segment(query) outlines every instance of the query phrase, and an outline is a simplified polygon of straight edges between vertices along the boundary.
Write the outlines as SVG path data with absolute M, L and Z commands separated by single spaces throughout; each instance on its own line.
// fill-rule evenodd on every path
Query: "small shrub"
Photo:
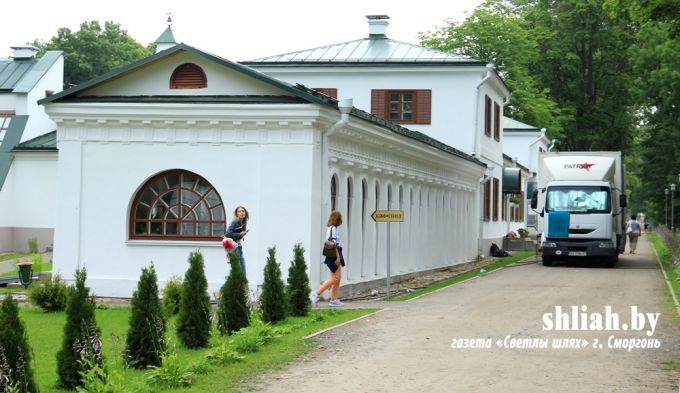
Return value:
M 192 385 L 194 374 L 185 367 L 184 368 L 177 354 L 174 350 L 168 350 L 162 357 L 162 366 L 151 366 L 147 374 L 147 382 L 152 385 L 163 388 L 188 387 Z
M 290 333 L 290 328 L 283 328 L 273 327 L 269 324 L 258 320 L 255 320 L 252 325 L 237 332 L 231 342 L 232 344 L 238 352 L 245 353 L 257 352 L 261 346 L 265 345 L 279 338 L 284 334 Z
M 268 249 L 268 254 L 266 265 L 264 271 L 264 278 L 260 300 L 263 321 L 269 323 L 275 323 L 285 319 L 286 306 L 284 290 L 284 284 L 281 278 L 281 271 L 275 256 L 276 248 L 272 247 Z
M 182 293 L 182 278 L 176 275 L 171 277 L 166 283 L 164 288 L 162 292 L 163 296 L 163 305 L 167 315 L 175 315 L 179 313 Z
M 305 316 L 309 313 L 311 302 L 309 298 L 310 292 L 309 278 L 307 274 L 307 266 L 304 257 L 304 249 L 299 243 L 294 246 L 294 258 L 290 266 L 288 275 L 286 299 L 288 303 L 288 307 L 290 315 L 297 316 Z
M 29 393 L 37 392 L 37 387 L 35 383 L 33 369 L 31 363 L 32 353 L 28 344 L 28 338 L 23 324 L 19 317 L 18 303 L 10 296 L 6 296 L 0 304 L 0 387 L 3 391 L 12 391 L 24 393 L 31 392 Z
M 99 330 L 95 318 L 95 302 L 86 285 L 86 268 L 76 270 L 74 287 L 70 290 L 66 310 L 66 320 L 61 348 L 57 354 L 57 369 L 60 387 L 72 390 L 83 385 L 81 374 L 88 371 L 84 367 L 97 365 L 102 368 L 104 367 L 104 359 L 101 349 L 101 342 L 99 338 Z M 87 358 L 88 362 L 81 362 Z
M 166 324 L 158 292 L 157 275 L 152 264 L 149 268 L 143 268 L 137 289 L 133 294 L 131 301 L 131 315 L 129 323 L 130 327 L 127 336 L 125 358 L 127 365 L 134 368 L 145 368 L 151 365 L 160 366 L 162 354 L 165 350 L 165 336 Z
M 59 274 L 55 274 L 48 280 L 37 285 L 33 285 L 29 291 L 29 301 L 34 305 L 46 312 L 57 312 L 62 311 L 66 308 L 69 292 L 69 288 Z
M 28 243 L 28 247 L 29 253 L 34 254 L 40 253 L 39 252 L 38 245 L 38 241 L 36 237 L 32 237 L 34 238 L 29 238 L 27 242 Z
M 180 306 L 180 310 L 177 322 L 177 331 L 180 341 L 188 348 L 196 348 L 207 347 L 209 343 L 210 331 L 210 303 L 207 291 L 207 281 L 204 270 L 204 264 L 202 254 L 198 251 L 190 253 L 189 262 L 190 266 L 185 275 L 182 290 L 182 294 Z
M 230 253 L 230 271 L 225 283 L 221 290 L 222 292 L 218 306 L 217 316 L 218 318 L 218 329 L 222 335 L 228 334 L 232 334 L 250 324 L 250 311 L 248 306 L 247 285 L 247 280 L 244 272 L 240 267 L 240 258 L 237 252 Z
M 81 371 L 81 378 L 83 385 L 76 388 L 76 393 L 127 393 L 131 392 L 125 387 L 125 381 L 121 374 L 116 371 L 109 373 L 98 364 L 91 365 L 87 364 L 83 364 L 82 367 L 85 371 Z M 85 363 L 88 361 L 80 361 Z
M 210 350 L 205 356 L 206 361 L 212 364 L 221 365 L 225 365 L 243 361 L 245 357 L 241 355 L 236 351 L 232 350 L 230 346 L 224 343 L 216 348 Z

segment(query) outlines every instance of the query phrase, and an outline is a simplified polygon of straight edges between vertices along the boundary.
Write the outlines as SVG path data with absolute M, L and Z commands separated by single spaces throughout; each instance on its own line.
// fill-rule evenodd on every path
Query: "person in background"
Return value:
M 342 214 L 335 209 L 330 215 L 327 221 L 326 239 L 333 241 L 337 244 L 335 258 L 331 257 L 326 257 L 324 264 L 328 267 L 332 274 L 330 278 L 323 283 L 320 287 L 311 293 L 310 298 L 314 306 L 317 305 L 320 295 L 331 286 L 331 299 L 329 302 L 329 307 L 341 307 L 345 305 L 338 298 L 341 279 L 341 271 L 345 264 L 344 258 L 342 254 L 342 248 L 339 236 L 338 228 L 342 223 Z
M 638 239 L 641 233 L 642 229 L 641 224 L 637 220 L 635 215 L 631 215 L 631 219 L 627 222 L 626 227 L 626 232 L 628 235 L 630 251 L 629 252 L 634 255 L 636 248 Z
M 240 265 L 245 275 L 246 270 L 245 261 L 242 249 L 242 244 L 245 236 L 250 230 L 246 228 L 249 218 L 249 214 L 246 208 L 242 206 L 237 206 L 234 212 L 234 218 L 229 225 L 227 230 L 225 236 L 233 240 L 239 244 L 236 250 L 240 258 Z

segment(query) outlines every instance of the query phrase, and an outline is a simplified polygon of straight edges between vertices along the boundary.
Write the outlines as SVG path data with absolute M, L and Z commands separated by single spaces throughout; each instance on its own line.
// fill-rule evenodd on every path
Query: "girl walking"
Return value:
M 234 218 L 229 225 L 227 230 L 225 236 L 233 240 L 239 244 L 236 250 L 240 258 L 240 265 L 245 275 L 246 269 L 245 264 L 245 260 L 242 249 L 242 243 L 245 236 L 250 230 L 246 228 L 249 217 L 249 214 L 245 207 L 241 206 L 237 206 L 234 212 Z
M 323 283 L 319 288 L 312 292 L 310 297 L 313 305 L 316 306 L 322 293 L 330 287 L 331 289 L 331 299 L 328 306 L 335 307 L 340 307 L 345 305 L 338 298 L 341 279 L 341 271 L 345 264 L 344 258 L 342 254 L 342 248 L 339 236 L 338 228 L 342 223 L 342 213 L 336 210 L 330 213 L 327 223 L 326 238 L 337 244 L 335 257 L 326 257 L 324 264 L 328 267 L 332 274 L 330 278 Z
M 626 231 L 628 235 L 629 241 L 630 253 L 633 254 L 635 253 L 638 239 L 641 233 L 641 226 L 640 222 L 636 220 L 636 215 L 631 215 L 631 219 L 627 222 L 626 227 Z

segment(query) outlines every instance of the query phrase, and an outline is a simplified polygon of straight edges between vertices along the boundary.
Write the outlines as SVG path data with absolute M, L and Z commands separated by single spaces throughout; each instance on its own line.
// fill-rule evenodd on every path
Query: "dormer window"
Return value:
M 170 89 L 199 89 L 207 87 L 207 78 L 202 68 L 195 64 L 191 63 L 184 63 L 176 68 L 173 72 L 170 81 Z

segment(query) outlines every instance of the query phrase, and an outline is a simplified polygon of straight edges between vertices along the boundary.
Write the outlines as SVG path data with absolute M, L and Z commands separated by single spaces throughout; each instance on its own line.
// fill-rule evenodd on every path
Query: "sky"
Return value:
M 173 21 L 172 27 L 176 40 L 233 61 L 241 61 L 368 37 L 368 27 L 365 16 L 372 14 L 387 15 L 391 18 L 387 33 L 388 38 L 418 44 L 418 32 L 430 31 L 445 25 L 447 20 L 461 22 L 483 0 L 353 0 L 335 1 L 313 0 L 248 0 L 244 1 L 178 0 L 116 0 L 112 1 L 84 0 L 5 0 L 0 8 L 0 59 L 12 55 L 11 46 L 23 45 L 36 39 L 48 40 L 57 33 L 58 28 L 67 27 L 74 31 L 78 30 L 80 23 L 93 20 L 118 22 L 134 39 L 144 45 L 154 42 L 166 28 L 167 14 L 171 13 Z

